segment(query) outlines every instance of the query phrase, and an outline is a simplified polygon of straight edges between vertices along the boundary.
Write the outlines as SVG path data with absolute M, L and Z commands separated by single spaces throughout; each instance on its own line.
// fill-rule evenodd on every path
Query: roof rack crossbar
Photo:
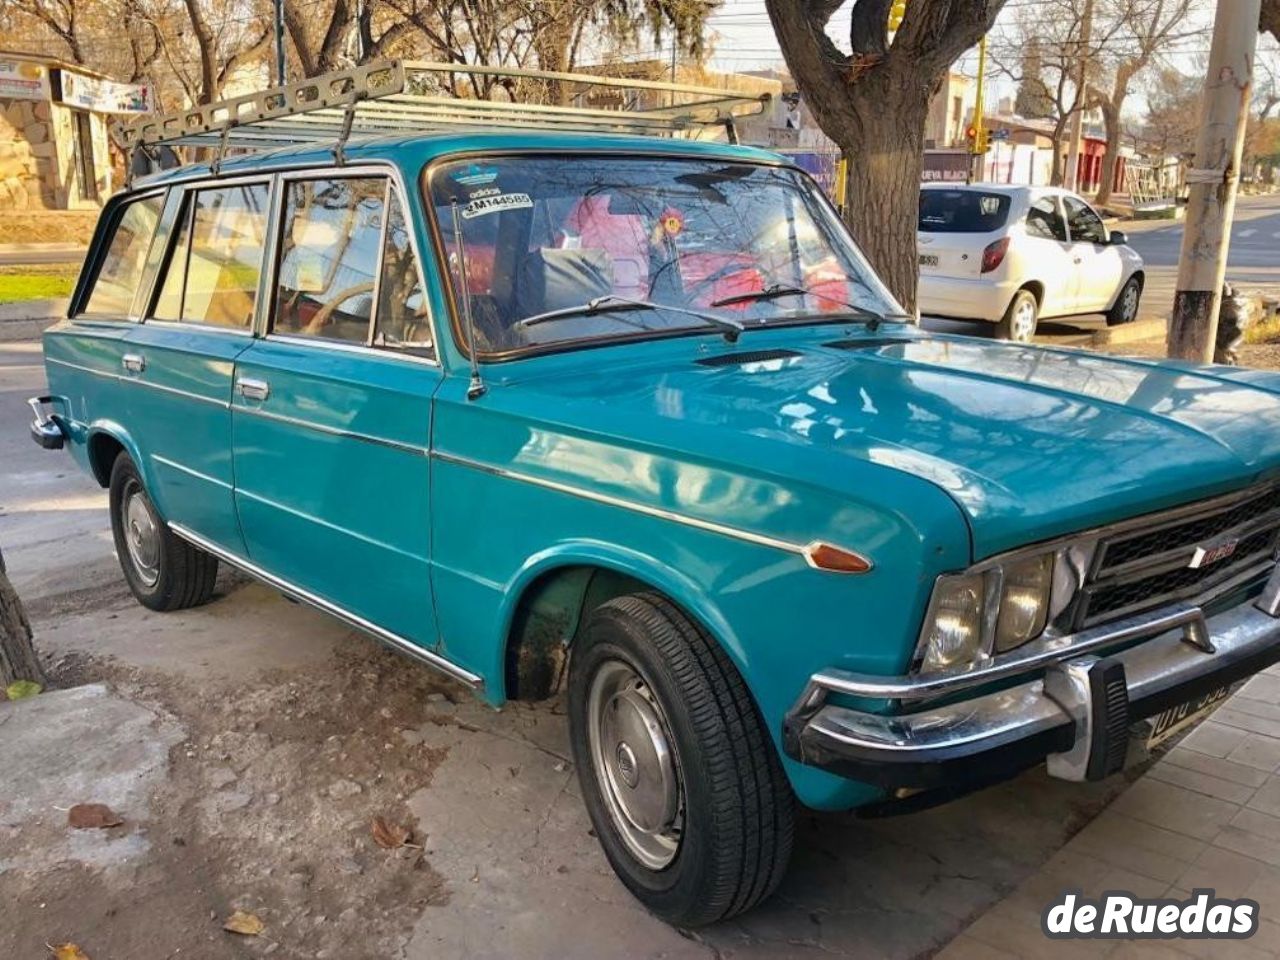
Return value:
M 462 126 L 682 136 L 697 136 L 701 130 L 722 129 L 734 141 L 734 119 L 763 112 L 771 95 L 736 94 L 728 89 L 594 75 L 471 65 L 392 60 L 378 62 L 239 97 L 117 125 L 113 132 L 125 151 L 160 144 L 217 148 L 215 169 L 229 150 L 261 150 L 298 143 L 334 142 L 335 159 L 342 164 L 351 138 L 425 132 Z M 440 91 L 440 75 L 502 76 L 505 90 L 549 98 L 554 83 L 560 85 L 553 102 L 525 102 L 459 98 Z M 664 93 L 663 103 L 652 105 L 636 103 L 645 91 Z

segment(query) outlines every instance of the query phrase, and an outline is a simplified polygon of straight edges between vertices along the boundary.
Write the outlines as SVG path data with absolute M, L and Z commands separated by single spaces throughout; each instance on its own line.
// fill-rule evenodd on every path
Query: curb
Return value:
M 1091 345 L 1097 347 L 1126 343 L 1165 337 L 1167 330 L 1167 321 L 1163 319 L 1146 319 L 1115 327 L 1110 327 L 1092 332 L 1089 341 Z

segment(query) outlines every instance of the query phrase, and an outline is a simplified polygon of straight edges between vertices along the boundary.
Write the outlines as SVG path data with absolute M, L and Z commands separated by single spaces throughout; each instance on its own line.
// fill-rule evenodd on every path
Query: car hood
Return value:
M 721 447 L 760 453 L 760 444 L 732 444 L 724 431 L 775 444 L 753 468 L 785 474 L 804 464 L 802 480 L 842 491 L 841 463 L 853 458 L 914 475 L 940 487 L 958 504 L 970 523 L 975 559 L 1046 538 L 1226 492 L 1280 471 L 1280 376 L 1252 371 L 1158 363 L 958 337 L 811 328 L 803 334 L 779 330 L 746 335 L 738 345 L 709 348 L 707 340 L 683 341 L 681 350 L 583 351 L 598 357 L 590 369 L 528 379 L 522 386 L 554 404 L 557 419 L 665 446 L 680 436 L 710 457 Z

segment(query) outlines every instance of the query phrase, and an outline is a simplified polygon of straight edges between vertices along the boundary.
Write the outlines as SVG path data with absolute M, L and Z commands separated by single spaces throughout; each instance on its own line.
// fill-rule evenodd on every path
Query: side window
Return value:
M 1071 237 L 1075 241 L 1103 244 L 1107 242 L 1106 229 L 1101 219 L 1087 204 L 1073 197 L 1064 197 Z
M 117 218 L 107 249 L 97 273 L 84 309 L 84 313 L 97 316 L 123 318 L 129 314 L 135 294 L 141 282 L 149 248 L 163 209 L 164 198 L 162 194 L 139 199 L 128 204 Z
M 362 344 L 368 344 L 382 241 L 387 180 L 381 178 L 338 178 L 289 182 L 286 186 L 279 278 L 275 296 L 273 330 L 277 333 L 312 336 Z
M 1069 240 L 1066 225 L 1053 196 L 1046 196 L 1035 202 L 1027 214 L 1026 223 L 1027 232 L 1029 236 L 1064 242 Z
M 405 209 L 397 190 L 392 186 L 387 213 L 387 223 L 375 321 L 374 345 L 434 358 L 435 351 L 421 275 L 410 236 L 411 224 L 407 221 Z
M 248 184 L 200 190 L 188 197 L 181 215 L 181 224 L 166 267 L 161 291 L 152 314 L 155 319 L 201 323 L 249 330 L 253 320 L 264 248 L 269 189 L 267 184 Z

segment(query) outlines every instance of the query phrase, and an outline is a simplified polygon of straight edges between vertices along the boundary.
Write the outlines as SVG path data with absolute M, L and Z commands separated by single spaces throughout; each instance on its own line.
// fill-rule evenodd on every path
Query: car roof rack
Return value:
M 155 117 L 142 117 L 114 126 L 115 141 L 128 152 L 161 145 L 215 147 L 214 172 L 229 149 L 260 150 L 305 143 L 333 143 L 339 163 L 350 136 L 406 135 L 460 128 L 489 128 L 643 134 L 694 139 L 717 127 L 736 143 L 735 118 L 762 113 L 772 95 L 743 93 L 724 89 L 582 73 L 569 73 L 450 63 L 387 60 L 325 74 L 321 76 Z M 464 84 L 473 93 L 502 91 L 511 100 L 455 97 L 452 92 Z

